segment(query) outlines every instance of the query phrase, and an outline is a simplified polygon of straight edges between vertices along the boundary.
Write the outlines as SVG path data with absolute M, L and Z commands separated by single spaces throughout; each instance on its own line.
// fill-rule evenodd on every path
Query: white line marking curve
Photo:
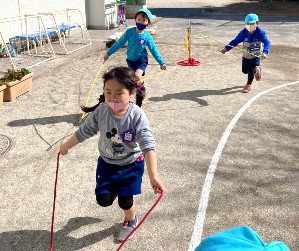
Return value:
M 200 244 L 202 236 L 203 230 L 204 221 L 205 221 L 206 212 L 208 205 L 210 191 L 212 184 L 213 179 L 221 154 L 229 136 L 233 128 L 239 119 L 246 110 L 252 103 L 260 97 L 272 91 L 291 85 L 299 84 L 299 80 L 295 82 L 287 83 L 282 85 L 271 88 L 258 94 L 250 99 L 238 112 L 231 121 L 223 134 L 214 154 L 207 172 L 202 191 L 195 223 L 191 240 L 190 239 L 189 247 L 188 251 L 194 251 L 196 247 Z

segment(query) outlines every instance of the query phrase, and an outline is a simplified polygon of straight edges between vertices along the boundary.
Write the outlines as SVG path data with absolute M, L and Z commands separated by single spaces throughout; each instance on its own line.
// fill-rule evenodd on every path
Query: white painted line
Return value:
M 208 205 L 210 191 L 212 184 L 213 179 L 222 151 L 233 128 L 239 119 L 246 110 L 252 103 L 260 97 L 270 92 L 290 85 L 299 84 L 299 81 L 296 81 L 271 88 L 258 94 L 250 99 L 238 112 L 231 121 L 223 134 L 210 163 L 204 183 L 200 200 L 192 237 L 190 242 L 188 251 L 194 251 L 196 247 L 200 244 L 202 236 L 206 212 Z

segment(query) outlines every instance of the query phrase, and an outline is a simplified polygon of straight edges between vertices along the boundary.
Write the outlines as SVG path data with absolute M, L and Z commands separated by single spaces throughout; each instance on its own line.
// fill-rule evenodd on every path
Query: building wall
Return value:
M 68 8 L 75 9 L 79 9 L 82 15 L 86 26 L 90 29 L 107 29 L 107 20 L 110 20 L 110 24 L 116 21 L 116 8 L 106 7 L 113 2 L 116 2 L 113 0 L 0 0 L 1 11 L 0 12 L 0 19 L 5 18 L 25 15 L 28 14 L 37 14 L 41 12 L 48 12 L 59 11 L 64 10 Z
M 85 4 L 85 0 L 0 0 L 1 11 L 0 12 L 0 19 L 3 18 L 11 17 L 28 14 L 36 14 L 40 12 L 45 12 L 65 10 L 66 8 L 78 9 L 81 11 L 84 21 L 86 22 Z

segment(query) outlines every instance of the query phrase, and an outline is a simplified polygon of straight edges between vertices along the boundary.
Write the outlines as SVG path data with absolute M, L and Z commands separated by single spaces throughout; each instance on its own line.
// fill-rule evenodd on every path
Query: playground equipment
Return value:
M 186 53 L 188 57 L 188 59 L 187 60 L 183 60 L 176 63 L 182 66 L 196 66 L 200 65 L 200 62 L 195 59 L 191 57 L 191 36 L 192 30 L 191 21 L 189 21 L 189 25 L 187 29 L 187 35 L 185 37 L 184 45 Z
M 44 23 L 47 28 L 47 31 L 53 47 L 56 54 L 68 54 L 83 48 L 87 46 L 91 45 L 91 40 L 88 32 L 82 15 L 80 10 L 76 9 L 67 9 L 65 10 L 51 12 L 39 13 Z
M 49 34 L 43 22 L 43 21 L 39 15 L 26 15 L 22 16 L 0 19 L 0 42 L 2 49 L 0 59 L 0 71 L 5 71 L 9 68 L 29 68 L 49 60 L 55 58 L 55 53 L 49 38 Z

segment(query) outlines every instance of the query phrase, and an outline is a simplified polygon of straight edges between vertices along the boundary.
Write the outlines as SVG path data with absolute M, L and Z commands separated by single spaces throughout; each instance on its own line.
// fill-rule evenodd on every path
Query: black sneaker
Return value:
M 135 216 L 135 220 L 129 221 L 125 219 L 122 227 L 120 231 L 119 230 L 118 239 L 120 241 L 124 241 L 127 237 L 134 229 L 138 224 L 138 220 L 137 216 Z M 134 234 L 133 234 L 128 238 L 130 239 Z
M 136 95 L 136 106 L 137 104 L 140 108 L 142 105 L 142 103 L 146 95 L 146 90 L 144 86 L 145 85 L 141 85 L 141 86 L 137 88 Z

